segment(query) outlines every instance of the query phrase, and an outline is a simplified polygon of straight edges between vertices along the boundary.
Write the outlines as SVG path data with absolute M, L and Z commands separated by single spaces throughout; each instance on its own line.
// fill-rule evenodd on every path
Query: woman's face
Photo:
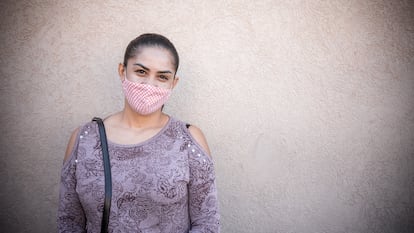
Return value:
M 159 87 L 168 89 L 172 89 L 176 84 L 179 78 L 174 76 L 176 72 L 175 67 L 173 63 L 173 58 L 170 52 L 164 48 L 156 47 L 143 47 L 138 49 L 136 55 L 127 61 L 127 67 L 120 68 L 120 72 L 121 80 L 125 77 L 130 81 L 140 83 L 144 83 Z

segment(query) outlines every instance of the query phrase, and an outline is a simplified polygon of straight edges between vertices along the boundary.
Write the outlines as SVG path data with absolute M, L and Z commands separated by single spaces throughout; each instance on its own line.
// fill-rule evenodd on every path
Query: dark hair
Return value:
M 124 59 L 124 66 L 126 66 L 128 60 L 136 55 L 139 49 L 145 46 L 152 47 L 160 47 L 165 49 L 169 51 L 173 57 L 174 61 L 173 62 L 176 71 L 178 70 L 179 62 L 179 57 L 175 47 L 174 46 L 167 38 L 161 35 L 153 33 L 146 33 L 148 34 L 143 34 L 139 36 L 130 42 L 127 47 L 125 52 Z

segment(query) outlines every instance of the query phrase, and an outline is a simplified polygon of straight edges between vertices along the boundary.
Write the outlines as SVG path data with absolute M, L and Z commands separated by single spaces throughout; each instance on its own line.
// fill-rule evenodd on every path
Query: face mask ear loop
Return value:
M 123 78 L 122 83 L 128 78 L 126 78 L 127 76 L 127 69 L 126 64 L 123 64 L 124 72 L 125 72 L 124 76 L 124 80 Z
M 173 90 L 175 85 L 174 84 L 176 78 L 176 74 L 174 74 L 173 81 L 170 88 L 169 88 L 172 93 Z
M 127 78 L 125 77 L 127 77 L 126 72 L 127 72 L 125 68 L 124 80 L 123 78 L 122 83 L 126 81 Z

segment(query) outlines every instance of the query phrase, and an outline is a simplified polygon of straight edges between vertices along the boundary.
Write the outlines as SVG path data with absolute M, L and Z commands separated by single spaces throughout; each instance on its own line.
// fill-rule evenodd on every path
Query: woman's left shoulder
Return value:
M 187 128 L 189 133 L 195 142 L 196 143 L 202 148 L 207 155 L 211 157 L 211 153 L 208 145 L 207 140 L 204 134 L 200 128 L 194 125 L 186 124 L 187 125 L 186 129 Z

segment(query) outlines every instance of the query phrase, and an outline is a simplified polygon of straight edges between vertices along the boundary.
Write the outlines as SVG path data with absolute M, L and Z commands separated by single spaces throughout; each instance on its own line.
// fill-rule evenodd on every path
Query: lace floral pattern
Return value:
M 218 203 L 215 182 L 214 168 L 212 160 L 195 141 L 189 133 L 183 122 L 170 118 L 168 124 L 154 137 L 140 144 L 128 146 L 112 143 L 108 144 L 111 163 L 113 189 L 109 228 L 109 232 L 139 232 L 146 233 L 159 232 L 178 233 L 219 232 L 219 222 Z M 102 157 L 97 126 L 93 121 L 83 126 L 70 158 L 65 163 L 62 169 L 58 215 L 58 224 L 59 232 L 100 232 L 104 194 L 104 178 Z

